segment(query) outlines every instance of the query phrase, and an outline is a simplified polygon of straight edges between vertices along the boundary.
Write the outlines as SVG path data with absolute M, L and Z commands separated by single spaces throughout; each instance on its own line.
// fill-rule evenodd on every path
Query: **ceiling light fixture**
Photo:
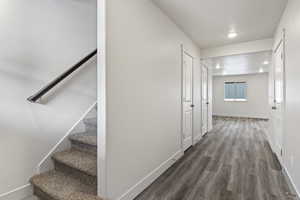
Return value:
M 236 37 L 237 37 L 237 33 L 234 31 L 232 31 L 228 33 L 228 38 L 232 39 Z
M 220 69 L 221 68 L 220 64 L 217 64 L 216 67 L 216 69 Z
M 267 60 L 263 62 L 264 65 L 268 65 L 269 64 L 269 60 L 268 62 Z
M 263 68 L 260 68 L 259 71 L 261 73 L 265 72 L 264 71 Z

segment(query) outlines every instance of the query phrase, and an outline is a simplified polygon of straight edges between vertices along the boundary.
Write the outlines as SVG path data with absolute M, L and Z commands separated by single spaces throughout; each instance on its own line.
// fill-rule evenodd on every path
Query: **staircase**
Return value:
M 71 148 L 67 150 L 53 154 L 52 158 L 55 167 L 54 170 L 32 177 L 30 181 L 34 190 L 34 195 L 38 197 L 41 200 L 103 200 L 99 197 L 97 197 L 97 118 L 89 118 L 83 120 L 85 127 L 85 132 L 72 135 L 68 138 L 71 143 Z

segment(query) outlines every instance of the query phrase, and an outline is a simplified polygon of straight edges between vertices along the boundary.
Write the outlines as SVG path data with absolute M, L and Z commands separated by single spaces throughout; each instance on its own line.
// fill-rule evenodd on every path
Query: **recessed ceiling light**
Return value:
M 265 72 L 264 71 L 263 68 L 260 68 L 259 71 L 261 73 Z
M 228 38 L 232 39 L 236 37 L 237 37 L 237 33 L 235 31 L 231 31 L 233 32 L 228 33 Z
M 267 60 L 263 62 L 264 65 L 268 65 L 269 64 L 269 60 L 268 62 Z
M 216 67 L 216 69 L 220 69 L 221 68 L 220 64 L 217 64 Z

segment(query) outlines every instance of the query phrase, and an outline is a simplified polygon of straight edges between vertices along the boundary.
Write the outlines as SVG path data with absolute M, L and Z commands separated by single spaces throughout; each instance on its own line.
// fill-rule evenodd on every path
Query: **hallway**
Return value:
M 136 200 L 220 200 L 277 200 L 294 199 L 289 188 L 279 163 L 273 153 L 266 139 L 266 133 L 267 121 L 246 119 L 220 118 L 214 118 L 214 129 L 200 142 L 194 147 L 188 150 L 184 156 L 158 179 L 152 185 L 136 198 Z

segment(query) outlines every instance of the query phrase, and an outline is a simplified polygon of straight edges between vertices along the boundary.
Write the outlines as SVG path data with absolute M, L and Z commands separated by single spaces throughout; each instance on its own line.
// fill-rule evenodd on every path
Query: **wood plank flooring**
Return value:
M 276 157 L 271 150 L 269 143 L 267 142 L 265 133 L 267 122 L 262 120 L 248 119 L 220 118 L 214 118 L 214 129 L 203 138 L 198 144 L 187 151 L 185 155 L 134 200 L 285 200 L 296 199 L 289 188 L 281 167 Z

